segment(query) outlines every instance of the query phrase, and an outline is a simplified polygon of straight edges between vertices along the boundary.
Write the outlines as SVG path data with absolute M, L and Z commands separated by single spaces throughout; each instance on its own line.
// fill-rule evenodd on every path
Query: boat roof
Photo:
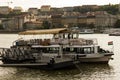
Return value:
M 38 30 L 30 30 L 24 31 L 19 33 L 19 35 L 32 35 L 45 34 L 56 34 L 61 33 L 68 30 L 66 29 L 68 28 L 58 28 L 54 29 L 50 29 Z
M 67 48 L 81 48 L 92 47 L 99 46 L 97 45 L 74 45 L 72 46 L 67 46 Z
M 53 48 L 60 47 L 60 45 L 50 45 L 46 46 L 40 45 L 32 45 L 32 48 L 42 48 L 40 47 L 45 48 L 49 48 L 47 47 Z

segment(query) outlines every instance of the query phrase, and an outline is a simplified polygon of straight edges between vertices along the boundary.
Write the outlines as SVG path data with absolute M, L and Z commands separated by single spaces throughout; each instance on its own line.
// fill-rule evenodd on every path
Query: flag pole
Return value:
M 112 49 L 111 47 L 112 51 L 113 52 L 114 52 L 114 48 L 113 41 L 111 41 L 107 43 L 109 44 L 107 45 L 112 45 Z

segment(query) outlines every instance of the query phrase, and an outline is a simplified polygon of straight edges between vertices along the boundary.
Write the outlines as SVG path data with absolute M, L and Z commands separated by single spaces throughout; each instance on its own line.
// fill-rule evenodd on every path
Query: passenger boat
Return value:
M 13 42 L 13 45 L 8 49 L 2 49 L 1 54 L 3 64 L 0 65 L 1 66 L 7 66 L 26 67 L 33 67 L 45 69 L 56 69 L 66 67 L 74 66 L 78 63 L 87 62 L 93 63 L 94 62 L 108 62 L 113 54 L 112 52 L 101 49 L 100 46 L 98 46 L 96 39 L 85 39 L 79 38 L 79 32 L 75 31 L 70 31 L 69 29 L 65 28 L 60 28 L 58 29 L 40 30 L 32 30 L 21 32 L 20 31 L 19 35 L 39 35 L 43 34 L 47 35 L 48 34 L 52 34 L 53 36 L 52 38 L 48 39 L 49 38 L 43 39 L 30 39 L 26 40 L 22 39 L 19 39 Z
M 63 39 L 57 38 L 57 36 L 55 36 L 51 39 L 33 39 L 25 40 L 22 38 L 17 40 L 13 42 L 13 45 L 9 48 L 3 48 L 0 53 L 1 53 L 1 57 L 2 57 L 1 59 L 3 63 L 3 64 L 0 65 L 1 66 L 6 66 L 23 67 L 30 67 L 44 69 L 55 69 L 67 67 L 75 66 L 76 63 L 78 63 L 80 62 L 74 59 L 75 55 L 64 55 L 63 52 L 64 54 L 63 50 L 63 46 L 62 42 L 59 42 Z M 55 35 L 56 34 L 60 34 L 60 33 L 65 31 L 68 29 L 64 28 L 60 28 L 62 29 L 57 29 L 41 30 L 32 30 L 19 33 L 19 35 L 32 35 L 51 34 Z

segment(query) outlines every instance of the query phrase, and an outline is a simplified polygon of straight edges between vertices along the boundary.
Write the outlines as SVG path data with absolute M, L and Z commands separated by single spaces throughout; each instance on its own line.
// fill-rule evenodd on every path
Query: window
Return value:
M 86 54 L 90 54 L 91 53 L 91 49 L 89 48 L 84 48 L 84 53 Z

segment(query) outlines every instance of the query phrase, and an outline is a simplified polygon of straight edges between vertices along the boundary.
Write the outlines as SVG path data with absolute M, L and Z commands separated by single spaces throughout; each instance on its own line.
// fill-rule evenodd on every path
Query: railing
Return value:
M 28 59 L 32 59 L 32 56 L 30 54 L 32 53 L 27 53 L 24 49 L 16 48 L 0 48 L 0 59 L 4 58 L 3 57 L 12 59 L 16 59 L 17 61 L 17 59 L 21 60 Z
M 9 48 L 0 48 L 0 59 L 1 61 L 2 57 L 6 56 L 10 53 L 8 53 Z

